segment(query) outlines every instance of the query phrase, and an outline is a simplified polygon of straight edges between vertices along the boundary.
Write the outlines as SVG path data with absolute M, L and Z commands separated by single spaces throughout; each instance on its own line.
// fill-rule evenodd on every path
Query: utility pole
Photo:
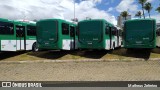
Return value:
M 74 21 L 75 19 L 75 0 L 74 1 Z

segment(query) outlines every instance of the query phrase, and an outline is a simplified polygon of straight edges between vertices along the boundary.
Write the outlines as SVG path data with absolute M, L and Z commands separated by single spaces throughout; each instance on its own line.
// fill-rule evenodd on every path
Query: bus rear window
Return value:
M 37 27 L 28 25 L 27 28 L 27 35 L 30 36 L 36 36 L 36 28 Z
M 13 25 L 14 26 L 12 23 L 4 22 L 0 22 L 0 35 L 13 35 L 14 33 Z

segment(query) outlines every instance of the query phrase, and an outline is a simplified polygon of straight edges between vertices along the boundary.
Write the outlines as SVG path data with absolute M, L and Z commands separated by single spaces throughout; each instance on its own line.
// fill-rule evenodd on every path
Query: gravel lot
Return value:
M 122 61 L 104 62 L 58 62 L 38 63 L 1 63 L 0 61 L 0 81 L 125 81 L 152 80 L 160 80 L 160 61 L 156 60 L 158 61 L 130 61 L 126 62 Z

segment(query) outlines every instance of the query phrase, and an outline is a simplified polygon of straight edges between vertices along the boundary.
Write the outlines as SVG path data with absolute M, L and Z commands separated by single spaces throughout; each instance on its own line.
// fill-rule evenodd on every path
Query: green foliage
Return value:
M 136 16 L 140 18 L 141 18 L 142 14 L 141 11 L 139 11 L 134 15 Z
M 146 1 L 148 0 L 139 0 L 139 3 L 144 5 L 144 3 L 148 2 Z
M 144 4 L 148 1 L 146 0 L 137 0 L 140 2 L 138 3 L 142 5 L 143 16 L 145 20 L 144 8 Z
M 155 10 L 158 11 L 160 14 L 160 6 Z
M 122 13 L 121 11 L 121 15 L 124 19 L 125 17 L 125 21 L 126 19 L 129 14 L 127 11 L 123 11 Z
M 147 2 L 144 7 L 145 10 L 148 11 L 149 17 L 150 19 L 150 12 L 153 7 L 152 6 L 150 2 Z

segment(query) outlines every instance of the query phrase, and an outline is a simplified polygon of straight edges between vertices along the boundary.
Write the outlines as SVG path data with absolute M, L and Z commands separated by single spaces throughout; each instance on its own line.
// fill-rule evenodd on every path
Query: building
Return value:
M 126 19 L 121 16 L 118 16 L 117 20 L 118 18 L 117 22 L 117 26 L 121 28 L 123 28 L 124 24 L 124 21 L 128 20 L 132 19 L 131 18 L 131 15 L 129 15 L 125 18 L 127 19 L 125 20 Z

